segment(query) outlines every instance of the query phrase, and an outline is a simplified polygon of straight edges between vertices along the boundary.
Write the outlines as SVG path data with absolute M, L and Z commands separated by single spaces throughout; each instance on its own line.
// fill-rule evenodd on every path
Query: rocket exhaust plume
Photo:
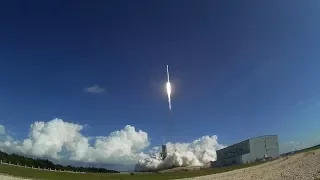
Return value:
M 169 72 L 169 68 L 167 64 L 167 80 L 166 87 L 168 99 L 168 103 L 170 112 L 172 111 L 171 100 L 171 86 Z
M 218 137 L 214 135 L 215 136 L 204 136 L 191 142 L 187 143 L 173 143 L 169 142 L 164 146 L 166 146 L 164 150 L 160 147 L 156 147 L 148 154 L 140 160 L 135 166 L 134 170 L 139 172 L 148 171 L 156 171 L 175 167 L 198 166 L 202 166 L 206 165 L 209 161 L 215 161 L 217 156 L 216 151 L 227 146 L 218 143 Z M 162 159 L 160 155 L 161 152 L 167 155 L 165 159 Z

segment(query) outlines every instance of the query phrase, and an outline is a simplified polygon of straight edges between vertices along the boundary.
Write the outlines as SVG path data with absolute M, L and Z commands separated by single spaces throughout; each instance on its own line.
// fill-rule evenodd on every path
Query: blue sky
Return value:
M 87 126 L 81 133 L 89 137 L 104 136 L 127 125 L 131 125 L 148 133 L 152 146 L 161 144 L 163 134 L 170 142 L 189 142 L 205 135 L 217 135 L 219 143 L 230 144 L 255 136 L 266 134 L 278 134 L 281 143 L 296 141 L 307 144 L 319 141 L 320 137 L 320 86 L 319 82 L 320 54 L 320 2 L 315 0 L 305 1 L 286 0 L 282 1 L 273 0 L 264 2 L 251 0 L 245 1 L 190 1 L 60 1 L 12 1 L 0 2 L 0 124 L 4 125 L 10 135 L 22 140 L 28 136 L 30 125 L 36 121 L 49 121 L 55 118 Z M 169 64 L 173 88 L 172 102 L 173 112 L 169 118 L 167 101 L 164 87 L 166 79 L 165 72 L 165 64 Z M 92 93 L 84 90 L 95 85 L 101 89 Z

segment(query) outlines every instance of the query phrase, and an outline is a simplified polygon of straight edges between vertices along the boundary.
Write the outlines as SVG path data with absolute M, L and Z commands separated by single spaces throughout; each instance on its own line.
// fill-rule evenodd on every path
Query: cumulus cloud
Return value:
M 13 140 L 11 136 L 8 135 L 4 126 L 0 124 L 0 145 L 1 143 L 1 142 L 8 141 L 12 141 Z
M 142 157 L 144 157 L 142 150 L 149 146 L 148 134 L 140 130 L 138 132 L 133 126 L 127 125 L 122 130 L 113 132 L 108 136 L 95 137 L 95 141 L 93 145 L 89 145 L 89 137 L 82 136 L 81 131 L 84 127 L 81 125 L 65 122 L 60 119 L 54 119 L 48 122 L 35 122 L 30 127 L 29 137 L 20 142 L 5 140 L 0 143 L 0 149 L 10 153 L 14 152 L 25 155 L 48 158 L 57 160 L 65 158 L 70 160 L 86 162 L 113 163 L 135 163 Z
M 66 122 L 61 119 L 54 119 L 48 122 L 35 122 L 31 124 L 28 137 L 22 141 L 17 141 L 11 138 L 4 138 L 0 140 L 0 150 L 10 153 L 16 153 L 33 157 L 48 158 L 59 162 L 64 161 L 95 163 L 130 164 L 136 164 L 136 170 L 153 170 L 177 166 L 190 166 L 203 165 L 213 160 L 216 160 L 216 150 L 225 147 L 217 142 L 217 136 L 204 136 L 190 143 L 167 143 L 168 157 L 165 161 L 158 159 L 161 148 L 157 147 L 149 148 L 150 140 L 147 133 L 132 126 L 128 125 L 121 130 L 112 132 L 107 136 L 102 136 L 94 137 L 92 142 L 92 137 L 86 137 L 81 132 L 85 126 L 77 124 Z M 0 135 L 6 136 L 5 127 L 0 125 Z M 145 153 L 147 149 L 150 149 L 148 153 Z
M 106 90 L 98 85 L 93 85 L 95 86 L 87 87 L 85 88 L 84 91 L 90 93 L 96 93 L 97 94 L 106 92 L 104 91 Z

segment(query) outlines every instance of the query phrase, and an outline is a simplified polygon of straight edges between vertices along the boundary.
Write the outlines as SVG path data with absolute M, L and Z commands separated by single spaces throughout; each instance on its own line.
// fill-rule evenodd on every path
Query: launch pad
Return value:
M 166 160 L 165 159 L 167 156 L 167 148 L 165 144 L 162 145 L 162 149 L 161 156 L 162 160 Z

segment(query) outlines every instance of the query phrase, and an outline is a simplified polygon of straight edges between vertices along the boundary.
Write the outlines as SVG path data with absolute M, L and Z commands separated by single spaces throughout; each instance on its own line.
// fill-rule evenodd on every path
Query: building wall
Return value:
M 239 143 L 235 144 L 223 149 L 217 151 L 217 161 L 215 164 L 218 166 L 224 166 L 236 164 L 240 164 L 254 162 L 257 160 L 264 158 L 265 154 L 269 157 L 275 158 L 279 156 L 279 152 L 278 137 L 275 135 L 269 135 L 267 136 L 262 136 L 243 141 Z
M 251 162 L 251 154 L 249 153 L 247 154 L 242 155 L 242 159 L 241 157 L 242 161 L 242 164 L 249 163 Z
M 250 145 L 249 140 L 246 140 L 241 142 L 227 147 L 223 149 L 217 151 L 217 166 L 225 166 L 235 164 L 241 164 L 242 162 L 242 155 L 245 154 L 250 153 Z
M 225 159 L 241 155 L 250 152 L 250 147 L 249 140 L 247 140 L 227 147 L 223 149 L 217 151 L 217 158 L 221 159 Z
M 279 149 L 278 136 L 267 136 L 267 153 L 268 157 L 276 158 L 280 156 Z
M 267 136 L 263 136 L 250 139 L 249 138 L 250 146 L 250 154 L 243 156 L 242 159 L 244 163 L 253 162 L 260 159 L 264 158 L 265 154 L 269 157 L 275 158 L 279 156 L 279 150 L 278 141 L 278 137 L 273 135 L 269 135 Z
M 274 158 L 276 158 L 280 156 L 279 147 L 278 136 L 275 136 L 273 140 L 271 141 L 267 141 L 268 151 L 268 156 Z

